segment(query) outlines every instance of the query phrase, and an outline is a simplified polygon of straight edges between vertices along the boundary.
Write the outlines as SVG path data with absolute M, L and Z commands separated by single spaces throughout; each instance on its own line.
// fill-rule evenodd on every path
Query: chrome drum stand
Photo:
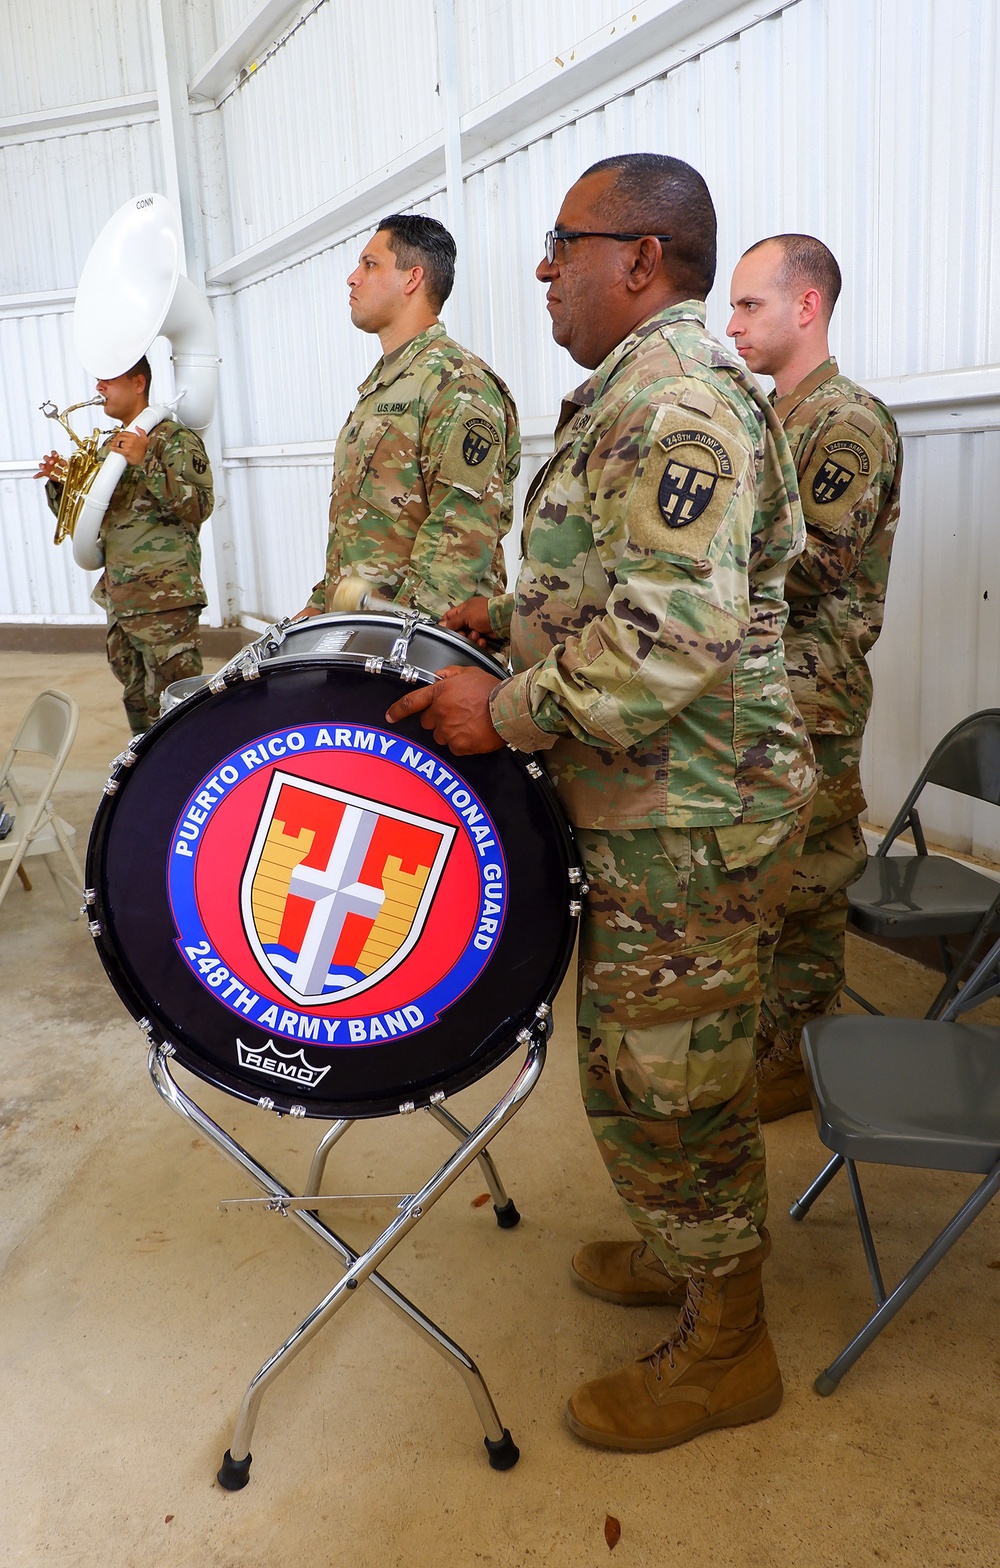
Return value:
M 467 1128 L 444 1106 L 445 1093 L 437 1093 L 424 1110 L 459 1141 L 457 1149 L 417 1192 L 398 1201 L 396 1216 L 365 1252 L 358 1253 L 318 1217 L 317 1208 L 325 1203 L 351 1201 L 318 1194 L 329 1153 L 354 1123 L 346 1119 L 336 1121 L 321 1138 L 311 1163 L 303 1195 L 296 1195 L 265 1168 L 185 1093 L 169 1070 L 174 1047 L 150 1041 L 148 1063 L 152 1082 L 166 1103 L 193 1125 L 258 1185 L 265 1197 L 225 1201 L 223 1209 L 256 1206 L 282 1217 L 290 1217 L 334 1253 L 344 1271 L 338 1281 L 258 1370 L 245 1392 L 230 1444 L 216 1477 L 223 1488 L 234 1491 L 247 1485 L 252 1459 L 250 1448 L 263 1395 L 277 1377 L 362 1285 L 369 1287 L 463 1378 L 485 1432 L 484 1443 L 492 1469 L 509 1470 L 519 1459 L 519 1449 L 502 1423 L 484 1379 L 470 1356 L 377 1271 L 395 1248 L 474 1160 L 479 1162 L 492 1200 L 498 1226 L 506 1230 L 517 1225 L 521 1216 L 506 1191 L 486 1146 L 525 1103 L 542 1072 L 551 1025 L 551 1007 L 541 1004 L 531 1027 L 522 1029 L 516 1038 L 527 1054 L 510 1088 L 472 1131 Z M 415 1110 L 411 1103 L 399 1106 L 403 1114 Z

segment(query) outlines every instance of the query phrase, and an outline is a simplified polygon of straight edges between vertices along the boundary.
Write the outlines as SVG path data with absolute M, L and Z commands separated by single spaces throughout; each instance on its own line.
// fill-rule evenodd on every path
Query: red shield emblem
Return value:
M 244 933 L 259 964 L 280 992 L 301 1006 L 354 997 L 380 982 L 407 957 L 419 938 L 456 832 L 453 826 L 276 769 L 272 777 L 241 880 L 240 894 Z

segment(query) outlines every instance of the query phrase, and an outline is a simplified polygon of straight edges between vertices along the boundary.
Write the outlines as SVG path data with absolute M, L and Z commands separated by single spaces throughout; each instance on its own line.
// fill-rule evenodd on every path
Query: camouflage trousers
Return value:
M 805 812 L 771 822 L 714 829 L 646 829 L 616 833 L 576 830 L 590 890 L 581 927 L 578 1013 L 581 1086 L 590 1124 L 609 1173 L 635 1227 L 672 1274 L 728 1273 L 740 1255 L 758 1249 L 767 1206 L 764 1146 L 757 1114 L 754 1038 L 762 979 L 769 969 L 805 828 Z
M 164 687 L 177 680 L 202 673 L 199 628 L 201 607 L 195 606 L 149 614 L 117 616 L 108 610 L 107 645 L 108 660 L 112 671 L 123 687 L 123 703 L 132 735 L 143 734 L 159 715 L 159 699 Z
M 804 1024 L 835 1009 L 845 982 L 845 954 L 848 905 L 846 889 L 859 877 L 866 863 L 866 850 L 858 816 L 865 804 L 857 763 L 861 737 L 813 737 L 819 781 L 803 849 L 795 874 L 762 1003 L 757 1042 L 758 1058 L 775 1052 L 797 1055 Z

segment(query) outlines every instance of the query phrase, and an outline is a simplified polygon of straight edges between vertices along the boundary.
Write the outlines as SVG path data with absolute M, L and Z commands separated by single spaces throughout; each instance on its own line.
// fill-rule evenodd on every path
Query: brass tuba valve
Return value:
M 72 538 L 83 502 L 96 473 L 102 465 L 96 454 L 106 433 L 95 428 L 90 437 L 80 438 L 69 423 L 68 415 L 79 409 L 97 405 L 104 406 L 104 398 L 100 395 L 68 407 L 60 413 L 54 402 L 48 401 L 39 406 L 44 415 L 59 422 L 71 437 L 76 449 L 65 462 L 65 468 L 60 480 L 63 486 L 53 542 L 58 545 L 67 537 Z

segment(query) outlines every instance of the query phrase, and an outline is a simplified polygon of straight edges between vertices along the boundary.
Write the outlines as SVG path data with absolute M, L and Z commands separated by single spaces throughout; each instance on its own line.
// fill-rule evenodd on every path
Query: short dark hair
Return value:
M 151 380 L 152 374 L 150 365 L 147 357 L 143 355 L 141 359 L 125 374 L 130 377 L 142 375 L 145 383 L 144 394 L 148 399 L 150 394 Z
M 778 277 L 779 286 L 788 289 L 815 288 L 822 297 L 827 319 L 831 316 L 841 291 L 842 281 L 839 265 L 829 248 L 820 239 L 797 232 L 772 236 L 757 242 L 743 254 L 748 255 L 767 244 L 778 244 L 782 253 L 782 261 Z
M 392 214 L 379 220 L 377 232 L 387 231 L 389 249 L 395 254 L 397 270 L 421 265 L 424 271 L 424 284 L 429 298 L 436 311 L 440 310 L 452 291 L 457 250 L 453 237 L 443 224 L 431 217 L 420 214 Z
M 668 234 L 673 237 L 663 250 L 663 264 L 673 284 L 688 297 L 705 300 L 714 282 L 716 266 L 717 221 L 714 206 L 704 178 L 690 165 L 674 157 L 650 153 L 636 153 L 607 158 L 588 167 L 583 178 L 610 170 L 616 177 L 598 206 L 610 229 L 645 234 Z

